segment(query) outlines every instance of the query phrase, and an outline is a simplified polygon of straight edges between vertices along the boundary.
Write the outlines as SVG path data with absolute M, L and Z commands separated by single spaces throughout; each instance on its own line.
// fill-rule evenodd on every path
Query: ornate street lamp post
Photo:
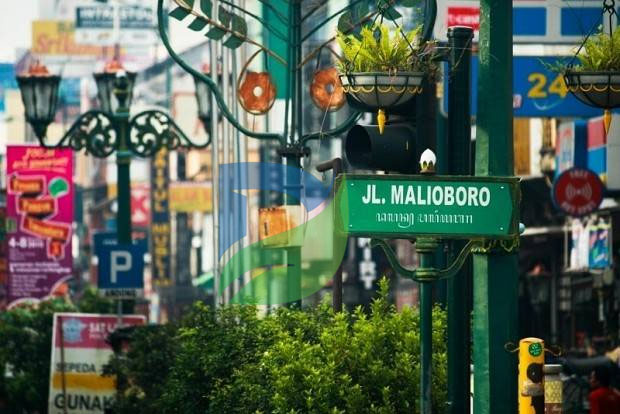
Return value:
M 26 119 L 33 129 L 41 145 L 47 148 L 70 148 L 76 151 L 84 150 L 88 154 L 102 159 L 116 153 L 118 181 L 117 236 L 119 244 L 131 244 L 130 175 L 131 156 L 150 157 L 163 148 L 170 150 L 181 148 L 206 148 L 210 141 L 203 143 L 196 143 L 189 139 L 168 114 L 159 110 L 149 110 L 141 112 L 131 117 L 129 108 L 131 104 L 136 74 L 124 70 L 120 63 L 114 61 L 106 65 L 103 72 L 94 75 L 97 85 L 101 109 L 91 110 L 81 115 L 63 136 L 53 144 L 48 141 L 47 128 L 53 120 L 57 107 L 60 77 L 51 75 L 45 66 L 37 64 L 31 66 L 27 72 L 16 78 L 21 92 L 26 114 Z

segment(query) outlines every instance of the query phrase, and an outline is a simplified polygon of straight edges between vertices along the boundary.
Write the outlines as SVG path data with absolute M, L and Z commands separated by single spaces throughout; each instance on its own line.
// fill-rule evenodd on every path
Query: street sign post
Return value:
M 337 206 L 342 230 L 351 235 L 378 238 L 411 238 L 420 236 L 453 239 L 479 239 L 486 238 L 503 239 L 512 238 L 518 235 L 518 217 L 517 204 L 520 198 L 519 182 L 518 178 L 491 178 L 458 176 L 372 175 L 341 175 L 338 179 Z
M 146 252 L 146 244 L 122 245 L 118 244 L 112 245 L 101 244 L 97 252 L 98 260 L 98 287 L 104 294 L 104 296 L 122 299 L 123 298 L 135 298 L 141 295 L 144 285 L 143 279 L 144 267 L 144 255 Z

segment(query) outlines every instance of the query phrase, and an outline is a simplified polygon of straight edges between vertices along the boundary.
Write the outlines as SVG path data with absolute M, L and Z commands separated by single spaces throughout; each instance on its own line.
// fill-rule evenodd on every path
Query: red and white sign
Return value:
M 131 218 L 133 226 L 147 228 L 150 224 L 150 199 L 151 197 L 149 184 L 145 183 L 138 183 L 136 184 L 132 184 L 131 189 Z
M 590 170 L 579 168 L 572 168 L 565 171 L 555 180 L 552 192 L 553 200 L 557 208 L 571 216 L 577 217 L 587 215 L 598 209 L 603 199 L 604 188 L 599 176 Z
M 50 376 L 50 386 L 48 414 L 102 414 L 112 406 L 116 390 L 114 377 L 102 375 L 103 366 L 107 364 L 113 352 L 106 340 L 110 333 L 118 328 L 118 317 L 114 315 L 107 315 L 72 313 L 55 313 L 53 325 L 52 354 Z M 140 315 L 124 315 L 121 320 L 124 327 L 146 324 L 145 317 Z
M 464 26 L 472 28 L 475 32 L 479 32 L 480 22 L 480 6 L 469 6 L 451 7 L 449 6 L 447 10 L 447 27 L 458 26 Z

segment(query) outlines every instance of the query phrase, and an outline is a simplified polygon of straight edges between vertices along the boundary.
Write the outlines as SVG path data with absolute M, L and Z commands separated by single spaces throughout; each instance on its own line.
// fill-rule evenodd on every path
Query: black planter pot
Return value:
M 385 110 L 390 111 L 405 105 L 422 92 L 422 85 L 425 75 L 423 72 L 398 72 L 394 74 L 390 74 L 386 72 L 369 72 L 365 73 L 356 73 L 340 74 L 340 79 L 349 105 L 360 111 L 367 112 L 376 112 L 380 110 Z
M 568 89 L 578 100 L 590 106 L 605 109 L 611 109 L 620 107 L 620 72 L 607 72 L 603 71 L 599 72 L 587 71 L 565 71 L 564 78 Z

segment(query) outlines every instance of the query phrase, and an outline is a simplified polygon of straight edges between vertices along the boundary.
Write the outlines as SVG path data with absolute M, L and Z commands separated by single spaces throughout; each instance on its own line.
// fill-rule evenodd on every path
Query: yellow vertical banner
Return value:
M 519 343 L 519 376 L 518 380 L 519 406 L 519 414 L 544 414 L 544 374 L 543 370 L 544 364 L 544 341 L 537 338 L 524 338 Z

